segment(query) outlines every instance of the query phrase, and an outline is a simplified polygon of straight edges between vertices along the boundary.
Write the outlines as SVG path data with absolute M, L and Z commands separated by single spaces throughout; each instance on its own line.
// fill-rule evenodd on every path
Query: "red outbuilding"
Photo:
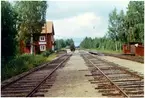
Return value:
M 136 42 L 131 42 L 127 44 L 124 44 L 123 47 L 123 53 L 126 54 L 132 54 L 138 56 L 144 56 L 144 45 L 142 43 Z
M 33 45 L 34 49 L 34 53 L 40 53 L 47 50 L 51 49 L 54 50 L 54 33 L 55 35 L 54 30 L 53 22 L 49 21 L 47 22 L 46 22 L 42 28 L 41 35 L 40 33 L 39 40 L 34 42 Z M 24 41 L 21 41 L 20 44 L 20 49 L 21 53 L 30 53 L 30 47 L 31 45 L 30 44 L 26 44 L 25 46 Z

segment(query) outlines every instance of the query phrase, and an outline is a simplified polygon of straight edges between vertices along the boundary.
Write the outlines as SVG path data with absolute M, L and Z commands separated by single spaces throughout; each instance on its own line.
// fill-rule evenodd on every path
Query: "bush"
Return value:
M 50 49 L 51 50 L 48 50 L 42 53 L 42 54 L 44 57 L 48 57 L 50 54 L 54 53 L 54 51 Z
M 1 70 L 2 74 L 1 77 L 2 75 L 2 80 L 4 80 L 11 77 L 19 74 L 26 71 L 30 70 L 32 68 L 37 66 L 41 63 L 46 61 L 48 59 L 46 58 L 41 55 L 35 55 L 25 54 L 23 55 L 17 56 L 16 58 L 12 60 L 6 65 L 2 66 Z
M 39 64 L 46 61 L 47 58 L 44 58 L 44 57 L 40 55 L 36 55 L 35 59 L 34 59 L 32 64 L 35 66 L 39 66 L 37 65 Z
M 71 51 L 75 51 L 75 47 L 73 43 L 72 45 L 71 43 L 70 48 Z

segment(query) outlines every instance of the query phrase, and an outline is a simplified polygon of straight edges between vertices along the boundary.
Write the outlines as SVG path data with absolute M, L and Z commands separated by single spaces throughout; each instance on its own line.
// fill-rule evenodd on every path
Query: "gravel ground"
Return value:
M 106 53 L 102 53 L 106 55 L 104 56 L 111 56 L 119 58 L 133 61 L 141 63 L 144 63 L 144 57 L 138 56 L 125 55 L 121 54 L 114 54 Z
M 98 56 L 99 58 L 104 59 L 110 62 L 113 62 L 119 65 L 130 69 L 139 73 L 144 74 L 144 64 L 132 61 L 118 58 L 109 56 Z
M 100 93 L 96 92 L 98 91 L 94 89 L 95 87 L 95 85 L 89 83 L 91 82 L 87 81 L 90 79 L 94 79 L 91 77 L 87 77 L 84 75 L 89 74 L 91 73 L 88 71 L 88 67 L 86 66 L 84 61 L 82 57 L 81 58 L 78 52 L 79 51 L 76 51 L 72 56 L 68 62 L 66 63 L 65 67 L 61 68 L 62 69 L 57 70 L 57 75 L 58 75 L 54 84 L 45 95 L 45 97 L 86 97 L 105 98 L 107 97 L 102 97 Z

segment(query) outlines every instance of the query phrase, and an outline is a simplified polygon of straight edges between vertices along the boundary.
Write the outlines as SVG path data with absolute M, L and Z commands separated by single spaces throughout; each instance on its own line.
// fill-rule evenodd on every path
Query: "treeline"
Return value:
M 109 19 L 108 30 L 105 36 L 101 38 L 97 38 L 97 37 L 93 39 L 91 38 L 86 37 L 81 43 L 80 46 L 83 48 L 95 48 L 111 50 L 121 50 L 124 43 L 133 42 L 140 42 L 144 43 L 144 1 L 130 1 L 128 5 L 126 13 L 125 14 L 123 10 L 121 10 L 118 14 L 117 11 L 116 7 L 109 15 Z
M 55 50 L 58 50 L 62 48 L 66 48 L 67 47 L 68 48 L 73 45 L 74 45 L 74 43 L 73 39 L 65 39 L 67 40 L 61 39 L 56 39 L 55 42 Z
M 100 38 L 97 38 L 97 37 L 93 39 L 90 37 L 86 37 L 81 43 L 81 45 L 80 43 L 81 48 L 92 49 L 90 48 L 95 49 L 95 48 L 105 50 L 105 49 L 110 50 L 116 50 L 117 47 L 117 49 L 118 51 L 122 49 L 121 48 L 122 43 L 120 42 L 116 42 L 113 41 L 108 38 L 104 37 Z M 116 48 L 114 44 L 115 43 L 117 44 L 117 46 Z

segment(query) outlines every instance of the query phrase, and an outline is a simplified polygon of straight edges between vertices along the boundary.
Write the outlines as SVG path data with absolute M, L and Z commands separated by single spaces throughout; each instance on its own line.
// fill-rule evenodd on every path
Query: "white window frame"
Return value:
M 46 45 L 40 45 L 40 51 L 46 51 Z
M 45 36 L 40 36 L 39 40 L 41 41 L 45 41 Z

